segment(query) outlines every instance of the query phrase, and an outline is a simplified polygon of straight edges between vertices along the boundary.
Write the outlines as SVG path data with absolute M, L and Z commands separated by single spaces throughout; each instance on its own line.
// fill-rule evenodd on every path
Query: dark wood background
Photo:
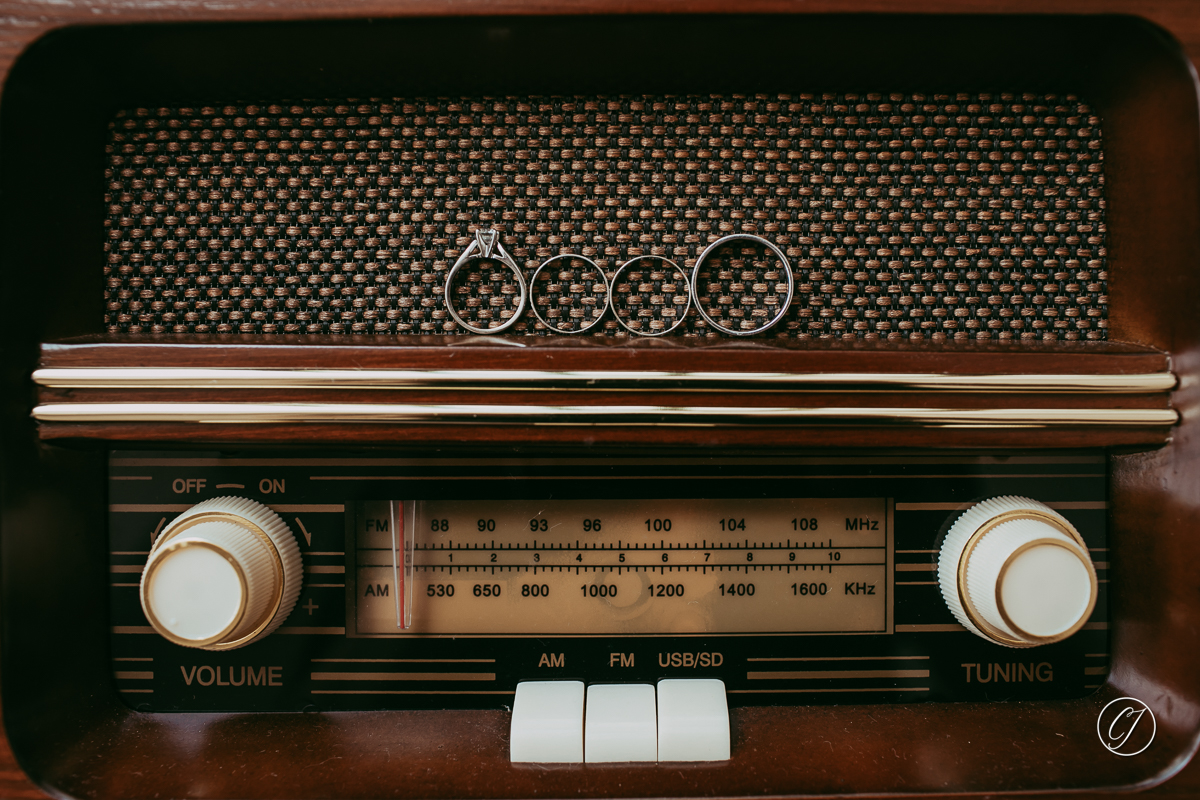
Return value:
M 1200 1 L 1187 0 L 965 0 L 812 0 L 803 3 L 784 0 L 691 0 L 682 3 L 665 0 L 602 0 L 519 2 L 515 0 L 417 0 L 389 2 L 382 0 L 248 0 L 238 3 L 211 4 L 198 0 L 84 0 L 69 2 L 33 0 L 29 2 L 0 2 L 0 73 L 7 75 L 16 58 L 29 44 L 47 32 L 67 26 L 146 22 L 169 22 L 384 17 L 413 15 L 554 14 L 589 13 L 751 12 L 982 13 L 1129 14 L 1143 17 L 1166 29 L 1179 40 L 1193 62 L 1200 65 Z M 0 740 L 0 796 L 38 798 L 48 796 L 26 779 L 5 740 Z M 1162 797 L 1200 796 L 1200 766 L 1194 765 L 1150 793 Z

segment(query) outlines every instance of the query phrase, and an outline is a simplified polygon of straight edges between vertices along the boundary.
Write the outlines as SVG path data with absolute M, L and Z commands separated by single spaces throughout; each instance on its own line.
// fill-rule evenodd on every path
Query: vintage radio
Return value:
M 3 551 L 3 717 L 16 761 L 34 783 L 56 797 L 659 797 L 1020 792 L 1148 787 L 1184 767 L 1197 744 L 1195 427 L 1200 161 L 1195 76 L 1175 41 L 1147 21 L 1121 16 L 783 14 L 754 6 L 736 14 L 394 17 L 405 9 L 360 8 L 362 19 L 309 21 L 297 3 L 256 22 L 213 11 L 206 22 L 96 6 L 124 24 L 62 28 L 20 45 L 0 102 L 3 250 L 9 276 Z

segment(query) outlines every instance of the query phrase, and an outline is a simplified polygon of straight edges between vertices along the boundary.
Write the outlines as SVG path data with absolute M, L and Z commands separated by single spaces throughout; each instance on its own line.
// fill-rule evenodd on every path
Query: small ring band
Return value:
M 524 311 L 528 298 L 529 290 L 521 270 L 513 259 L 504 249 L 499 240 L 499 232 L 494 230 L 477 230 L 474 241 L 464 250 L 447 275 L 445 283 L 444 296 L 447 310 L 456 323 L 472 333 L 488 335 L 502 332 L 516 323 Z M 455 309 L 453 302 L 452 289 L 454 278 L 465 265 L 474 259 L 485 259 L 498 260 L 512 271 L 520 288 L 520 297 L 516 308 L 508 320 L 495 327 L 483 328 L 470 324 L 461 317 Z
M 593 261 L 585 256 L 574 254 L 563 254 L 549 258 L 535 270 L 529 281 L 530 301 L 531 310 L 535 316 L 547 329 L 556 333 L 570 335 L 586 332 L 601 322 L 608 308 L 611 297 L 611 291 L 609 283 L 602 269 Z M 599 314 L 591 323 L 577 330 L 563 330 L 552 325 L 540 315 L 536 302 L 533 302 L 532 296 L 537 286 L 538 277 L 542 271 L 554 262 L 561 259 L 578 259 L 586 262 L 594 268 L 605 288 L 606 299 L 604 305 Z
M 791 305 L 794 293 L 795 279 L 791 266 L 781 249 L 766 239 L 753 234 L 739 233 L 722 237 L 706 247 L 696 260 L 693 270 L 692 287 L 698 312 L 708 324 L 720 332 L 733 336 L 751 336 L 767 331 L 785 317 Z M 751 330 L 739 330 L 725 327 L 708 314 L 700 301 L 699 292 L 699 275 L 704 261 L 724 245 L 737 240 L 751 241 L 766 247 L 779 259 L 787 275 L 787 296 L 779 312 L 765 324 Z
M 634 258 L 622 265 L 616 272 L 611 282 L 611 289 L 609 295 L 609 304 L 618 323 L 627 330 L 636 335 L 652 337 L 664 335 L 674 330 L 684 323 L 691 305 L 692 289 L 685 271 L 675 262 L 662 256 L 648 255 L 642 255 Z M 637 330 L 625 322 L 617 312 L 615 301 L 616 290 L 621 274 L 632 265 L 641 260 L 657 260 L 663 262 L 676 270 L 679 274 L 685 286 L 687 302 L 675 323 L 669 327 L 659 332 L 648 332 Z

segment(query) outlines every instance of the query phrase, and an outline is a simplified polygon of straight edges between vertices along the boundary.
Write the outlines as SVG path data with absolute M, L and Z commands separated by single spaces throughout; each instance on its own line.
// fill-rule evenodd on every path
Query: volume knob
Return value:
M 296 540 L 285 522 L 265 505 L 244 498 L 226 497 L 204 501 L 185 512 L 164 529 L 152 548 L 140 581 L 140 599 L 147 619 L 158 633 L 176 644 L 208 650 L 231 650 L 261 639 L 279 627 L 294 607 L 302 582 L 302 565 Z
M 948 606 L 960 623 L 981 637 L 1009 647 L 1028 647 L 1060 641 L 1080 629 L 1094 609 L 1097 595 L 1096 574 L 1083 539 L 1069 521 L 1045 505 L 1026 497 L 994 497 L 969 508 L 951 527 L 940 550 L 938 568 L 940 589 Z

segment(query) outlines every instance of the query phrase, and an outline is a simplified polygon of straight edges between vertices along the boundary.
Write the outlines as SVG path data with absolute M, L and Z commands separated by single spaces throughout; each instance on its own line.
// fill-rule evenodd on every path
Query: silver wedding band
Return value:
M 564 330 L 553 325 L 547 320 L 542 317 L 538 310 L 537 304 L 531 297 L 530 306 L 536 318 L 548 329 L 557 333 L 570 335 L 586 332 L 601 322 L 609 306 L 611 298 L 610 284 L 602 269 L 593 261 L 585 256 L 574 254 L 564 254 L 548 258 L 537 268 L 530 280 L 530 291 L 531 295 L 536 291 L 538 277 L 542 271 L 554 262 L 564 259 L 577 259 L 588 263 L 595 271 L 604 286 L 605 294 L 605 302 L 599 313 L 591 323 L 577 330 Z
M 622 265 L 615 274 L 610 284 L 612 288 L 609 295 L 609 302 L 616 320 L 627 330 L 636 335 L 652 337 L 662 336 L 674 330 L 684 322 L 691 304 L 692 294 L 692 289 L 685 271 L 673 261 L 662 256 L 648 255 L 642 255 L 634 258 Z M 665 263 L 678 272 L 685 286 L 687 301 L 674 324 L 660 332 L 649 332 L 635 329 L 625 322 L 617 312 L 615 302 L 616 288 L 619 284 L 619 280 L 622 273 L 638 261 L 658 260 Z
M 753 234 L 738 233 L 722 237 L 706 247 L 696 260 L 693 270 L 691 291 L 694 295 L 697 311 L 710 326 L 723 333 L 733 336 L 750 336 L 759 334 L 771 328 L 784 318 L 790 308 L 794 293 L 795 279 L 791 266 L 781 249 L 768 240 Z M 700 301 L 699 277 L 704 261 L 720 248 L 729 243 L 738 240 L 751 241 L 766 247 L 778 258 L 787 276 L 787 295 L 778 313 L 765 324 L 750 330 L 741 330 L 724 327 L 708 314 Z

